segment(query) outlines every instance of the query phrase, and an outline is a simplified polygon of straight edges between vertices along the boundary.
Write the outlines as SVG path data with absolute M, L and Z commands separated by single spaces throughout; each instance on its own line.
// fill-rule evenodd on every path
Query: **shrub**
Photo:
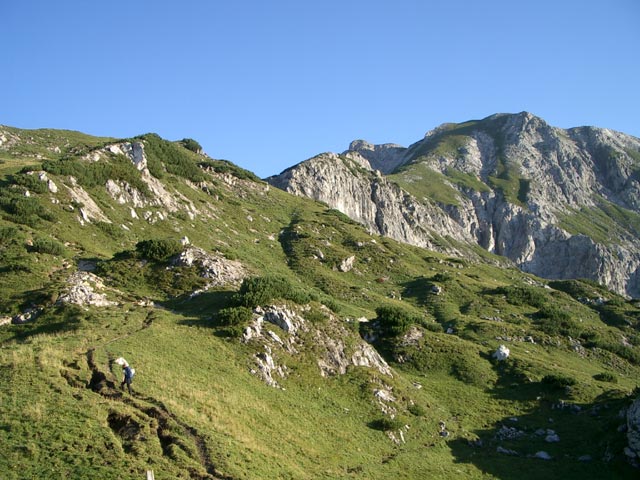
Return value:
M 206 177 L 192 157 L 189 153 L 184 151 L 180 146 L 162 139 L 156 134 L 147 134 L 137 138 L 143 139 L 145 143 L 145 153 L 146 151 L 150 171 L 154 176 L 163 174 L 162 164 L 168 173 L 187 179 L 195 183 L 206 180 Z M 153 164 L 153 170 L 150 169 Z
M 189 138 L 185 138 L 180 141 L 180 142 L 185 148 L 195 153 L 199 153 L 202 151 L 202 147 L 196 140 Z
M 0 245 L 4 246 L 8 245 L 13 241 L 18 239 L 19 233 L 18 229 L 9 225 L 8 227 L 0 227 Z
M 182 252 L 183 246 L 177 240 L 167 239 L 152 239 L 143 241 L 136 243 L 136 250 L 141 257 L 151 260 L 162 262 L 167 260 L 171 257 L 176 255 Z
M 149 194 L 149 188 L 141 179 L 140 173 L 130 160 L 123 155 L 119 155 L 108 160 L 92 163 L 76 159 L 46 160 L 43 164 L 43 169 L 50 173 L 58 175 L 67 175 L 75 177 L 80 185 L 87 188 L 105 185 L 108 180 L 121 181 L 125 182 L 145 194 Z
M 328 318 L 325 312 L 324 312 L 319 308 L 313 307 L 308 311 L 304 313 L 304 318 L 312 323 L 316 323 L 317 324 L 325 322 Z
M 21 195 L 17 195 L 13 192 L 6 190 L 0 190 L 0 208 L 10 215 L 10 219 L 16 223 L 25 224 L 33 227 L 37 226 L 40 220 L 55 221 L 55 215 L 40 203 L 36 197 L 25 197 Z
M 576 321 L 571 318 L 571 314 L 557 307 L 549 305 L 546 305 L 539 310 L 535 315 L 536 323 L 542 331 L 550 335 L 558 335 L 578 337 L 581 335 L 583 329 L 581 327 Z
M 404 427 L 405 423 L 397 417 L 393 418 L 387 417 L 383 417 L 374 421 L 369 424 L 371 428 L 378 430 L 385 431 L 391 431 L 398 430 Z
M 613 383 L 617 383 L 618 379 L 615 375 L 609 372 L 603 372 L 593 376 L 594 379 L 599 381 Z
M 571 377 L 565 375 L 555 374 L 549 374 L 542 378 L 541 382 L 557 388 L 563 388 L 571 386 L 577 383 L 575 379 Z
M 393 336 L 398 336 L 404 334 L 412 324 L 421 324 L 423 319 L 419 316 L 412 313 L 401 307 L 388 305 L 390 306 L 381 306 L 376 309 L 377 318 L 384 332 Z
M 19 174 L 12 177 L 13 183 L 19 185 L 23 187 L 27 190 L 34 193 L 40 194 L 44 194 L 48 192 L 48 186 L 46 182 L 40 180 L 37 175 L 22 173 L 24 174 Z
M 59 242 L 53 239 L 46 238 L 42 237 L 37 237 L 33 242 L 32 248 L 35 252 L 53 255 L 61 256 L 65 254 L 66 250 L 64 246 Z
M 217 315 L 218 324 L 225 326 L 243 326 L 251 320 L 253 314 L 251 308 L 240 306 L 238 307 L 231 307 L 220 310 Z
M 235 299 L 238 304 L 248 307 L 254 307 L 266 304 L 276 299 L 280 299 L 289 300 L 299 304 L 304 304 L 309 302 L 311 298 L 307 292 L 300 288 L 296 287 L 285 277 L 274 275 L 248 278 L 244 280 Z
M 421 416 L 425 416 L 426 412 L 425 408 L 418 404 L 413 404 L 408 407 L 408 411 L 413 415 L 420 417 Z
M 96 227 L 102 231 L 109 236 L 115 239 L 121 239 L 124 235 L 122 228 L 112 223 L 102 222 L 96 222 Z
M 497 289 L 497 293 L 504 295 L 508 303 L 518 306 L 529 305 L 538 308 L 542 308 L 546 302 L 546 297 L 545 293 L 538 289 L 529 286 L 519 285 L 513 285 L 509 286 L 501 287 Z

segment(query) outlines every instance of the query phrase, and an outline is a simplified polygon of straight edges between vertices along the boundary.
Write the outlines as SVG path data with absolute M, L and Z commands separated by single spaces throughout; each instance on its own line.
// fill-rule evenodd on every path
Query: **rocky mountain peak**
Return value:
M 445 123 L 427 133 L 424 138 L 406 148 L 393 144 L 373 145 L 363 140 L 353 141 L 344 156 L 365 161 L 389 178 L 362 175 L 339 164 L 323 165 L 321 178 L 312 174 L 317 159 L 301 164 L 285 178 L 275 177 L 271 181 L 275 186 L 325 202 L 366 225 L 374 232 L 416 245 L 432 247 L 439 236 L 478 245 L 493 253 L 509 258 L 525 271 L 547 278 L 588 278 L 599 281 L 618 292 L 635 297 L 640 296 L 640 139 L 604 128 L 582 127 L 567 130 L 554 127 L 528 111 L 515 114 L 499 114 L 459 124 Z
M 406 160 L 406 148 L 396 144 L 387 144 L 375 145 L 363 140 L 353 140 L 349 146 L 349 149 L 343 154 L 353 153 L 357 154 L 368 161 L 372 169 L 380 171 L 385 174 L 391 173 L 393 171 Z

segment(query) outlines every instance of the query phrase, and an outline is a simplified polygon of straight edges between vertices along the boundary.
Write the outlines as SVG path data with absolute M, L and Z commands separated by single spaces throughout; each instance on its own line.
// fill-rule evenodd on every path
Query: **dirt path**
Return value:
M 80 377 L 78 367 L 60 372 L 70 386 L 77 388 L 87 388 L 96 393 L 115 402 L 120 402 L 134 409 L 135 415 L 112 410 L 108 415 L 107 422 L 116 435 L 120 438 L 125 453 L 132 454 L 135 450 L 134 446 L 144 428 L 155 432 L 162 448 L 163 455 L 169 459 L 174 459 L 178 450 L 203 468 L 188 468 L 191 478 L 199 480 L 233 480 L 217 472 L 204 438 L 197 430 L 168 409 L 164 403 L 150 396 L 135 392 L 131 396 L 120 390 L 118 380 L 113 378 L 110 370 L 113 359 L 109 358 L 109 368 L 106 372 L 100 369 L 95 357 L 96 347 L 88 349 L 84 357 L 92 376 L 88 382 Z M 149 316 L 141 329 L 149 328 L 152 323 Z M 136 333 L 132 332 L 121 339 Z

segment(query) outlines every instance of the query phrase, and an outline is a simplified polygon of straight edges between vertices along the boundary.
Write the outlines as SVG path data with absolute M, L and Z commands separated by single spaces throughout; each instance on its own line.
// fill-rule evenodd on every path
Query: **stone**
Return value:
M 545 438 L 545 442 L 550 443 L 555 443 L 560 442 L 560 437 L 555 432 L 551 434 L 548 434 Z
M 493 353 L 492 357 L 499 361 L 503 361 L 509 358 L 510 352 L 509 348 L 508 348 L 504 345 L 500 345 L 497 350 Z
M 42 309 L 35 308 L 31 308 L 20 314 L 14 316 L 11 320 L 11 324 L 22 324 L 32 322 L 36 320 L 42 312 Z
M 240 262 L 226 259 L 222 254 L 216 253 L 210 253 L 200 248 L 182 243 L 187 246 L 177 257 L 172 260 L 172 265 L 177 266 L 198 266 L 202 277 L 208 280 L 207 289 L 216 286 L 235 285 L 239 285 L 246 275 L 245 267 Z M 184 237 L 184 238 L 188 243 L 188 238 Z
M 498 446 L 496 449 L 497 453 L 499 453 L 512 456 L 519 456 L 519 454 L 517 451 L 510 449 L 505 448 L 501 446 Z
M 338 268 L 339 272 L 348 272 L 352 270 L 356 257 L 354 256 L 350 256 L 342 261 Z
M 355 366 L 374 368 L 378 370 L 382 375 L 393 376 L 390 366 L 387 363 L 377 351 L 369 344 L 361 342 L 356 347 L 351 357 L 351 363 Z
M 552 458 L 550 454 L 545 451 L 539 451 L 535 453 L 534 458 L 545 460 L 551 460 Z

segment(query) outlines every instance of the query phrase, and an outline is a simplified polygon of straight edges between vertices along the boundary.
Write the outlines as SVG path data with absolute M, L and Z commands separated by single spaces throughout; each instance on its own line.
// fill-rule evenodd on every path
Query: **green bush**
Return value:
M 111 159 L 98 162 L 90 162 L 69 158 L 58 160 L 48 160 L 43 163 L 43 169 L 50 173 L 58 175 L 71 176 L 75 177 L 80 185 L 87 188 L 106 185 L 107 180 L 122 181 L 127 183 L 144 194 L 150 194 L 148 187 L 142 180 L 139 172 L 135 166 L 128 158 L 123 155 L 119 155 Z
M 10 226 L 6 227 L 0 227 L 0 245 L 6 246 L 13 242 L 13 241 L 18 239 L 19 235 L 19 230 L 15 227 Z
M 569 387 L 577 383 L 575 379 L 571 377 L 565 375 L 557 374 L 549 374 L 542 378 L 541 382 L 556 388 L 562 388 Z
M 319 308 L 318 308 L 313 305 L 311 309 L 304 313 L 304 318 L 312 323 L 318 324 L 326 322 L 328 318 L 327 314 Z
M 426 414 L 426 409 L 420 405 L 413 403 L 415 404 L 411 404 L 408 408 L 408 410 L 412 415 L 420 417 L 421 416 L 425 416 Z
M 216 317 L 218 324 L 224 326 L 244 326 L 252 319 L 253 313 L 251 308 L 241 306 L 233 307 L 225 308 L 219 311 Z
M 28 174 L 24 173 L 22 174 L 14 175 L 11 179 L 15 185 L 19 185 L 23 187 L 27 190 L 34 193 L 40 194 L 44 194 L 48 192 L 48 186 L 46 182 L 40 180 L 37 175 L 33 174 Z
M 581 336 L 583 329 L 576 321 L 572 319 L 570 313 L 552 305 L 545 305 L 535 315 L 536 326 L 545 333 L 549 335 L 557 335 L 577 337 Z
M 195 153 L 199 153 L 202 151 L 202 147 L 196 140 L 189 138 L 185 138 L 180 141 L 180 142 L 185 148 Z
M 179 241 L 171 239 L 153 239 L 149 240 L 146 240 L 136 243 L 136 252 L 143 258 L 154 261 L 163 262 L 167 260 L 171 257 L 177 255 L 183 251 L 183 247 Z
M 35 252 L 53 255 L 61 256 L 65 254 L 66 250 L 64 246 L 59 242 L 53 239 L 46 238 L 42 237 L 37 237 L 33 242 L 32 248 Z
M 546 302 L 546 296 L 545 292 L 533 287 L 521 285 L 512 285 L 510 286 L 501 287 L 496 290 L 496 293 L 504 295 L 508 303 L 518 306 L 529 305 L 538 308 L 542 308 Z
M 307 292 L 300 288 L 295 286 L 285 277 L 274 275 L 248 278 L 244 280 L 237 295 L 235 297 L 236 303 L 251 308 L 269 303 L 276 299 L 290 300 L 298 304 L 304 304 L 309 302 L 312 298 Z
M 405 333 L 411 325 L 422 323 L 422 318 L 419 316 L 412 313 L 401 307 L 390 305 L 378 307 L 376 310 L 377 318 L 384 333 L 394 336 L 399 336 Z
M 204 160 L 198 163 L 199 167 L 206 169 L 210 169 L 217 173 L 228 173 L 240 179 L 256 181 L 257 182 L 262 181 L 255 174 L 247 170 L 243 169 L 228 161 L 224 160 Z
M 55 221 L 55 215 L 40 203 L 38 199 L 34 197 L 26 197 L 12 189 L 0 189 L 0 208 L 9 215 L 9 219 L 13 222 L 28 225 L 33 227 L 37 227 L 41 220 L 50 221 Z
M 398 430 L 404 427 L 405 423 L 401 419 L 397 417 L 393 418 L 387 417 L 383 417 L 374 421 L 369 424 L 371 428 L 378 430 L 385 431 L 391 431 Z
M 615 375 L 609 372 L 601 372 L 603 373 L 596 374 L 592 377 L 596 380 L 604 382 L 613 383 L 617 383 L 618 379 Z
M 96 227 L 109 236 L 115 239 L 119 239 L 123 237 L 124 233 L 122 228 L 112 223 L 102 222 L 96 222 Z
M 156 177 L 163 175 L 163 167 L 169 173 L 189 180 L 196 183 L 206 180 L 206 177 L 193 158 L 193 154 L 187 152 L 178 145 L 162 139 L 156 134 L 147 134 L 137 138 L 143 139 L 145 143 L 145 151 L 147 155 L 148 163 L 150 171 Z

